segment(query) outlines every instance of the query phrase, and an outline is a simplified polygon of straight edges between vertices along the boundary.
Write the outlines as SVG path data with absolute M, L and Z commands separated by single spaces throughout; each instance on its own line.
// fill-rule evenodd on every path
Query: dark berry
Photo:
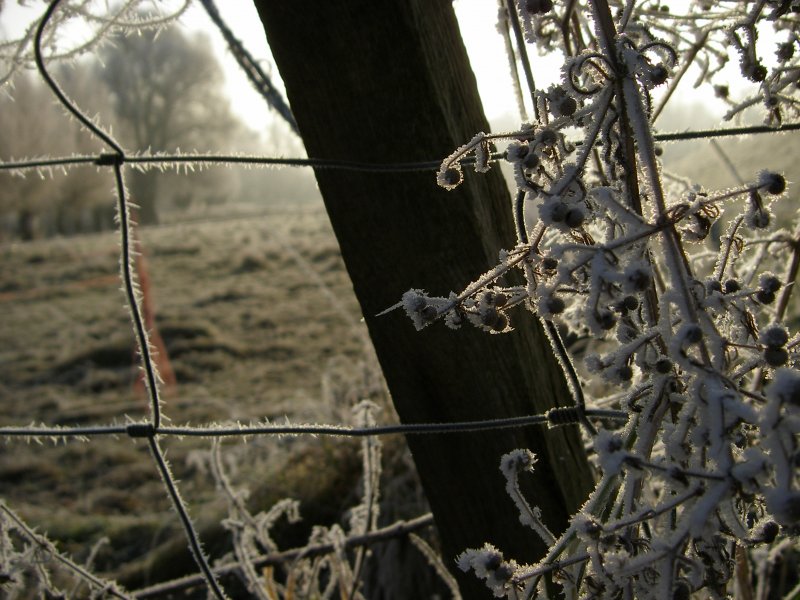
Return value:
M 782 286 L 782 282 L 774 275 L 770 274 L 765 274 L 760 277 L 759 282 L 761 289 L 770 292 L 774 293 L 780 290 Z
M 762 304 L 768 305 L 773 303 L 775 299 L 775 293 L 762 289 L 757 292 L 756 297 L 757 301 Z
M 624 365 L 617 370 L 617 374 L 621 381 L 630 381 L 633 376 L 633 369 L 628 365 Z
M 769 213 L 765 211 L 760 209 L 756 209 L 753 214 L 753 217 L 751 222 L 753 227 L 757 229 L 763 229 L 769 226 L 770 222 L 770 217 Z
M 450 186 L 455 186 L 460 182 L 462 177 L 461 173 L 458 169 L 450 167 L 444 172 L 443 179 L 446 184 Z
M 555 271 L 558 266 L 558 259 L 551 257 L 544 257 L 541 262 L 541 266 L 543 270 L 548 271 Z
M 552 206 L 550 215 L 552 222 L 562 222 L 566 217 L 569 211 L 568 206 L 562 202 L 558 202 Z
M 776 52 L 778 58 L 785 61 L 790 60 L 794 55 L 794 42 L 790 41 L 779 45 Z
M 585 215 L 582 209 L 578 208 L 574 208 L 569 210 L 565 216 L 564 222 L 571 228 L 575 229 L 581 227 L 585 219 Z
M 760 342 L 767 346 L 774 347 L 780 347 L 785 346 L 788 341 L 789 337 L 787 330 L 783 327 L 779 325 L 773 325 L 764 329 L 760 332 L 759 339 Z
M 657 146 L 655 146 L 654 151 L 655 155 L 659 157 L 663 155 L 663 148 L 659 145 Z
M 724 285 L 724 290 L 726 294 L 730 294 L 738 292 L 741 288 L 741 286 L 737 280 L 733 279 L 727 279 Z
M 492 330 L 496 332 L 500 332 L 506 329 L 508 325 L 508 318 L 504 313 L 500 312 L 497 317 L 497 319 L 491 327 Z
M 762 65 L 755 65 L 749 70 L 748 77 L 754 82 L 761 82 L 765 80 L 767 76 L 768 72 L 766 67 Z
M 567 98 L 562 99 L 558 105 L 558 109 L 561 114 L 567 116 L 571 116 L 576 112 L 577 108 L 577 104 L 576 100 L 570 97 L 565 97 Z
M 719 97 L 724 99 L 729 97 L 729 87 L 724 85 L 714 85 L 715 94 Z
M 760 537 L 765 543 L 772 543 L 776 538 L 780 530 L 779 526 L 776 522 L 772 521 L 767 521 L 761 526 Z
M 529 148 L 528 144 L 512 145 L 507 150 L 506 154 L 507 160 L 512 162 L 524 159 L 529 153 Z
M 431 321 L 436 318 L 438 313 L 436 308 L 430 305 L 426 305 L 420 312 L 421 317 L 426 321 Z
M 507 581 L 511 579 L 514 574 L 514 570 L 509 563 L 503 562 L 494 572 L 494 576 L 500 581 Z
M 694 324 L 689 324 L 686 328 L 684 332 L 684 340 L 689 344 L 693 344 L 697 343 L 701 341 L 703 336 L 702 330 L 699 326 Z
M 651 284 L 651 276 L 645 269 L 636 269 L 628 274 L 628 280 L 633 288 L 634 290 L 642 292 L 648 289 Z
M 503 561 L 502 556 L 498 553 L 493 553 L 486 558 L 484 566 L 487 570 L 494 571 L 499 568 Z
M 538 137 L 540 142 L 545 145 L 552 145 L 556 143 L 557 139 L 557 135 L 553 130 L 549 129 L 543 129 L 539 132 Z
M 508 299 L 507 295 L 501 292 L 497 292 L 494 297 L 494 305 L 498 307 L 503 307 L 507 303 Z
M 498 322 L 500 318 L 500 314 L 495 308 L 491 307 L 484 311 L 481 315 L 481 321 L 485 326 L 493 328 Z
M 649 78 L 653 85 L 657 86 L 663 84 L 667 79 L 669 74 L 667 69 L 662 65 L 656 65 L 650 69 Z
M 553 4 L 552 0 L 526 0 L 526 8 L 529 13 L 536 14 L 544 14 L 548 12 L 553 9 Z
M 639 306 L 639 300 L 634 296 L 631 295 L 624 297 L 622 301 L 622 305 L 626 310 L 631 311 L 636 310 Z
M 546 299 L 546 309 L 548 313 L 553 314 L 558 314 L 562 313 L 565 309 L 565 305 L 564 301 L 560 298 L 554 296 Z
M 776 173 L 770 172 L 764 174 L 761 180 L 762 186 L 769 194 L 776 195 L 782 194 L 786 188 L 786 181 L 783 175 Z
M 655 364 L 655 368 L 658 373 L 663 374 L 667 374 L 672 370 L 673 364 L 671 360 L 667 358 L 660 358 Z
M 722 283 L 715 279 L 712 279 L 706 283 L 706 288 L 708 293 L 710 294 L 714 292 L 722 292 Z
M 606 330 L 606 331 L 612 329 L 615 325 L 617 320 L 615 315 L 609 310 L 601 309 L 596 315 L 597 322 L 601 329 Z
M 782 347 L 776 347 L 770 346 L 765 349 L 764 354 L 764 359 L 767 364 L 772 367 L 779 367 L 787 363 L 789 358 L 788 351 Z
M 523 166 L 527 169 L 534 169 L 539 165 L 540 161 L 539 157 L 533 152 L 529 152 L 522 161 Z

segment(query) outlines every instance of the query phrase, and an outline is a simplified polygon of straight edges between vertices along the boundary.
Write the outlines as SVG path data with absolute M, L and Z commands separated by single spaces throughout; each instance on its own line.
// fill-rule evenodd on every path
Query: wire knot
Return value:
M 127 425 L 126 432 L 131 438 L 153 438 L 156 433 L 155 427 L 150 423 L 135 423 Z
M 581 423 L 581 415 L 578 406 L 570 406 L 568 407 L 556 407 L 549 410 L 545 413 L 550 427 L 555 427 L 573 424 Z
M 117 151 L 112 153 L 101 153 L 95 161 L 95 165 L 100 166 L 119 166 L 123 164 L 125 160 L 125 156 Z

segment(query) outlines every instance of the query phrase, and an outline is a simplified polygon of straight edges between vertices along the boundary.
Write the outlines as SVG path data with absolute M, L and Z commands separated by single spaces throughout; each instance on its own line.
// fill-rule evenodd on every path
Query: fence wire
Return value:
M 53 157 L 0 162 L 0 171 L 22 172 L 31 170 L 90 165 L 109 168 L 114 173 L 121 245 L 121 277 L 145 376 L 150 410 L 149 420 L 142 422 L 95 426 L 53 427 L 45 424 L 20 427 L 0 426 L 0 436 L 10 438 L 88 439 L 100 436 L 123 436 L 146 439 L 156 468 L 180 521 L 200 573 L 127 593 L 112 582 L 104 581 L 59 552 L 47 538 L 38 534 L 1 500 L 0 510 L 26 538 L 98 591 L 120 598 L 148 598 L 181 591 L 205 584 L 211 594 L 220 599 L 226 597 L 218 580 L 239 570 L 242 566 L 236 562 L 213 569 L 202 549 L 201 542 L 159 444 L 161 437 L 200 437 L 207 438 L 290 435 L 357 437 L 393 435 L 436 435 L 535 426 L 553 426 L 577 424 L 586 417 L 604 420 L 624 421 L 629 417 L 626 411 L 576 407 L 556 408 L 545 413 L 511 418 L 449 423 L 421 423 L 356 427 L 334 424 L 286 424 L 265 423 L 189 426 L 163 426 L 159 383 L 146 328 L 143 321 L 141 299 L 132 265 L 134 223 L 131 217 L 131 204 L 124 186 L 124 167 L 211 165 L 215 164 L 307 167 L 385 173 L 397 173 L 438 170 L 441 159 L 398 163 L 374 163 L 318 158 L 293 158 L 214 154 L 167 154 L 145 155 L 127 153 L 112 135 L 95 124 L 65 94 L 50 74 L 42 52 L 43 31 L 63 0 L 53 0 L 39 22 L 34 39 L 35 60 L 38 72 L 62 106 L 108 147 L 108 151 L 95 155 Z M 210 0 L 201 0 L 213 21 L 229 44 L 234 55 L 267 100 L 296 130 L 296 125 L 287 106 L 254 60 L 227 28 Z M 800 123 L 791 123 L 778 127 L 753 126 L 656 134 L 654 139 L 667 142 L 784 132 L 800 130 Z M 367 545 L 410 533 L 432 524 L 432 516 L 428 513 L 410 521 L 399 521 L 390 526 L 345 539 L 344 548 Z M 253 558 L 253 564 L 260 567 L 335 552 L 334 544 L 319 544 Z M 504 153 L 493 153 L 492 159 L 504 158 Z

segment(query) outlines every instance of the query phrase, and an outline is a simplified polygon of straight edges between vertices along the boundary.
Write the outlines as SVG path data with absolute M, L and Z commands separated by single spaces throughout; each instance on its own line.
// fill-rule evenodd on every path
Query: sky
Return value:
M 454 5 L 466 46 L 478 84 L 486 115 L 495 131 L 506 128 L 520 121 L 503 40 L 496 30 L 497 14 L 496 0 L 455 0 Z M 226 89 L 234 111 L 255 131 L 276 133 L 275 127 L 270 128 L 276 117 L 253 88 L 226 48 L 226 44 L 199 3 L 195 2 L 180 19 L 188 31 L 202 31 L 206 33 L 222 63 L 226 79 Z M 251 0 L 218 0 L 217 5 L 224 20 L 279 86 L 280 80 L 257 13 Z M 28 0 L 6 0 L 0 13 L 0 40 L 6 40 L 17 35 L 44 10 L 45 2 Z M 534 51 L 531 55 L 537 86 L 543 88 L 557 80 L 561 57 L 540 57 Z M 688 85 L 682 85 L 677 103 L 710 102 L 708 91 L 696 92 Z M 161 0 L 160 5 L 176 6 L 182 3 L 178 0 Z M 279 127 L 277 133 L 288 133 L 288 128 Z M 75 36 L 82 35 L 76 28 Z
M 496 30 L 497 8 L 495 0 L 456 0 L 454 5 L 477 80 L 486 115 L 492 123 L 509 120 L 509 115 L 517 115 L 517 109 L 503 41 Z M 226 44 L 199 3 L 194 3 L 180 20 L 188 31 L 202 31 L 206 33 L 222 63 L 226 79 L 226 89 L 234 110 L 255 131 L 265 131 L 274 117 L 258 93 L 254 90 L 226 48 Z M 218 0 L 217 5 L 224 21 L 277 84 L 280 80 L 257 13 L 251 0 Z M 28 24 L 42 13 L 45 5 L 41 2 L 6 0 L 0 16 L 0 39 L 7 40 L 20 34 Z M 557 75 L 557 65 L 551 60 L 551 79 Z M 172 5 L 179 4 L 173 0 Z

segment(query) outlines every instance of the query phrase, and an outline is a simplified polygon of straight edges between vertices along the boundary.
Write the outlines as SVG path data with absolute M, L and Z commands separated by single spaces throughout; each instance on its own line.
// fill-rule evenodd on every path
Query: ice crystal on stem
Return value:
M 534 464 L 534 455 L 522 449 L 503 456 L 501 468 L 523 524 L 532 527 L 551 547 L 546 557 L 537 565 L 515 565 L 491 545 L 462 553 L 458 566 L 476 571 L 497 597 L 533 597 L 544 592 L 543 575 L 557 570 L 567 598 L 687 598 L 696 593 L 719 599 L 746 580 L 747 548 L 776 547 L 800 529 L 800 486 L 799 482 L 800 388 L 794 332 L 787 328 L 786 310 L 797 266 L 800 243 L 776 227 L 782 197 L 792 190 L 784 175 L 772 170 L 750 174 L 750 182 L 723 192 L 664 183 L 653 123 L 692 61 L 702 68 L 697 85 L 709 85 L 730 104 L 728 118 L 762 102 L 768 124 L 799 116 L 798 24 L 790 17 L 789 3 L 692 3 L 682 15 L 653 2 L 628 2 L 615 14 L 604 0 L 557 5 L 516 0 L 510 4 L 528 42 L 549 50 L 560 33 L 565 60 L 561 81 L 544 90 L 531 90 L 537 117 L 514 132 L 479 134 L 444 160 L 437 179 L 448 190 L 463 182 L 461 162 L 473 155 L 478 173 L 490 167 L 486 144 L 506 142 L 505 158 L 514 170 L 518 246 L 504 254 L 499 264 L 460 291 L 437 299 L 411 289 L 401 303 L 417 329 L 443 319 L 451 328 L 469 324 L 495 334 L 510 331 L 516 310 L 535 310 L 549 332 L 562 326 L 591 338 L 585 362 L 590 379 L 577 399 L 614 389 L 605 404 L 631 412 L 623 428 L 586 426 L 600 475 L 595 492 L 564 533 L 548 531 L 521 493 L 516 479 Z M 739 101 L 718 78 L 731 48 L 736 52 L 751 95 Z M 758 33 L 770 26 L 785 40 L 775 51 L 783 63 L 770 68 Z M 526 284 L 511 288 L 504 285 L 509 271 L 517 270 Z M 568 358 L 560 361 L 574 387 L 580 384 Z

